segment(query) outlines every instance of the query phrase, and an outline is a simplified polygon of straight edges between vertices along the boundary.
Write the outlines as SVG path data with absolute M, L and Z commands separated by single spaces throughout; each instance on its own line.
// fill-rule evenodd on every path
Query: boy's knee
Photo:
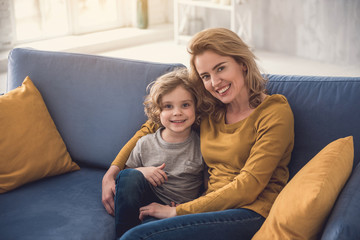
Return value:
M 121 171 L 117 177 L 116 185 L 115 204 L 116 205 L 120 203 L 124 206 L 136 205 L 139 201 L 140 203 L 144 197 L 150 194 L 152 190 L 149 185 L 149 184 L 141 172 L 137 170 L 133 169 L 126 169 Z M 137 206 L 136 208 L 137 210 L 142 206 Z
M 123 187 L 127 186 L 128 187 L 135 187 L 142 184 L 147 183 L 147 181 L 144 176 L 141 172 L 135 169 L 125 169 L 121 171 L 120 172 L 116 179 L 116 185 L 120 185 Z

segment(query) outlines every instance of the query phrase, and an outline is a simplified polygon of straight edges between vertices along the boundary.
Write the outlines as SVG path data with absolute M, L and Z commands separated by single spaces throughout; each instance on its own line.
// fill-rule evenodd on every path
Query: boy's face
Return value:
M 182 136 L 190 133 L 192 124 L 194 123 L 196 118 L 195 109 L 195 103 L 191 93 L 186 90 L 181 86 L 177 86 L 174 90 L 162 96 L 161 103 L 161 107 L 160 120 L 162 124 L 169 133 L 176 134 Z

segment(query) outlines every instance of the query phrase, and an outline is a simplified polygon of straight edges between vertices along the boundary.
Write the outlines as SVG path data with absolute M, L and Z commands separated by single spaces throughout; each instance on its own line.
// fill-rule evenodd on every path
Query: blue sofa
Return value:
M 40 92 L 73 160 L 80 165 L 81 170 L 39 180 L 0 195 L 0 239 L 115 239 L 114 218 L 107 214 L 101 202 L 101 182 L 104 174 L 119 151 L 146 119 L 143 110 L 142 102 L 147 84 L 166 72 L 182 64 L 164 64 L 79 54 L 43 51 L 17 48 L 11 51 L 9 58 L 7 92 L 19 86 L 26 76 L 30 77 Z M 336 139 L 352 135 L 354 139 L 355 154 L 353 172 L 338 198 L 323 230 L 322 239 L 360 239 L 360 169 L 358 165 L 360 158 L 360 78 L 338 77 L 284 76 L 270 74 L 268 86 L 269 94 L 280 93 L 287 97 L 294 113 L 295 121 L 295 144 L 289 169 L 291 177 L 327 144 Z

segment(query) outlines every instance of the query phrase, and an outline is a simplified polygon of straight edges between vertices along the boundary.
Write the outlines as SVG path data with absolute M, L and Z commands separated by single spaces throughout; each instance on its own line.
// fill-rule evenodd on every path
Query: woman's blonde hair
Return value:
M 246 65 L 245 79 L 245 83 L 249 90 L 249 104 L 251 108 L 256 108 L 261 102 L 261 94 L 265 92 L 265 86 L 267 81 L 261 74 L 255 61 L 256 58 L 249 48 L 236 33 L 224 28 L 211 28 L 202 31 L 196 34 L 189 43 L 188 50 L 191 56 L 190 61 L 190 79 L 195 82 L 204 99 L 207 104 L 206 113 L 211 116 L 215 120 L 219 120 L 225 115 L 225 105 L 219 100 L 214 97 L 206 90 L 202 81 L 195 67 L 195 60 L 196 56 L 208 50 L 222 56 L 228 56 L 233 58 L 237 63 Z
M 144 109 L 147 116 L 149 120 L 158 125 L 162 126 L 160 119 L 160 114 L 162 110 L 162 104 L 161 106 L 162 97 L 176 88 L 176 87 L 181 86 L 190 93 L 194 101 L 196 118 L 195 122 L 193 125 L 194 127 L 198 127 L 200 123 L 201 109 L 202 101 L 199 97 L 200 95 L 193 82 L 189 78 L 189 71 L 185 68 L 178 68 L 157 78 L 155 82 L 153 82 L 148 85 L 147 90 L 149 93 L 145 98 L 144 104 L 145 108 Z

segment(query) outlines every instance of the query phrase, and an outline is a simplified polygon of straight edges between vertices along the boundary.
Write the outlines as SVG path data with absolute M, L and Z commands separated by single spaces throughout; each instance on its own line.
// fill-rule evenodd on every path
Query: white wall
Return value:
M 325 62 L 345 65 L 349 64 L 354 65 L 360 65 L 360 0 L 247 0 L 251 15 L 251 26 L 252 40 L 250 45 L 258 49 L 287 54 Z M 197 17 L 203 18 L 204 28 L 221 26 L 229 28 L 229 13 L 217 10 L 206 11 L 199 9 L 196 13 Z M 236 14 L 241 14 L 238 7 Z
M 284 53 L 297 56 L 339 64 L 360 64 L 360 0 L 304 0 L 300 1 L 286 0 L 250 0 L 252 12 L 253 38 L 254 44 L 257 48 Z
M 12 17 L 12 13 L 11 9 L 12 5 L 11 4 L 11 0 L 0 0 L 0 50 L 3 49 L 7 49 L 11 48 L 15 32 L 14 31 Z

